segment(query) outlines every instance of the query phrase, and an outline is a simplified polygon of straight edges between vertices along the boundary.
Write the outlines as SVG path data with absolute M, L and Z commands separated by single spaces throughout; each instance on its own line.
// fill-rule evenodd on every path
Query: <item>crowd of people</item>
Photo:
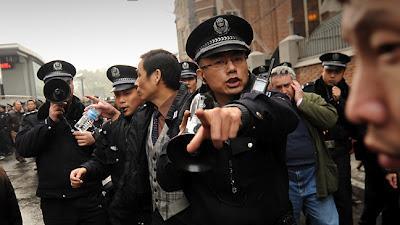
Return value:
M 189 34 L 185 49 L 192 61 L 179 62 L 174 54 L 162 49 L 155 49 L 142 54 L 138 66 L 114 65 L 108 69 L 106 75 L 112 84 L 115 101 L 115 105 L 88 95 L 93 104 L 85 108 L 80 99 L 73 95 L 73 79 L 77 71 L 71 63 L 61 60 L 54 60 L 40 67 L 36 76 L 46 84 L 56 81 L 67 86 L 71 92 L 60 103 L 49 97 L 37 111 L 35 100 L 25 102 L 27 110 L 23 113 L 21 103 L 16 101 L 11 112 L 6 113 L 3 106 L 0 113 L 2 126 L 2 154 L 7 155 L 15 145 L 17 160 L 22 162 L 24 157 L 35 157 L 39 182 L 37 190 L 44 223 L 48 225 L 68 225 L 187 224 L 193 225 L 218 224 L 241 225 L 247 224 L 282 225 L 300 225 L 302 213 L 306 224 L 331 225 L 353 225 L 350 155 L 354 152 L 366 169 L 364 207 L 359 224 L 376 224 L 377 216 L 382 213 L 382 225 L 399 224 L 399 211 L 398 170 L 400 166 L 400 104 L 397 95 L 399 82 L 399 18 L 395 6 L 400 6 L 397 0 L 378 1 L 344 0 L 343 26 L 345 37 L 354 48 L 356 55 L 353 59 L 339 52 L 321 54 L 321 77 L 302 86 L 289 62 L 276 65 L 266 76 L 249 72 L 247 62 L 253 37 L 252 27 L 245 19 L 232 15 L 219 15 L 202 22 Z M 0 224 L 23 224 L 11 182 L 1 169 L 0 206 L 6 205 L 14 213 L 0 214 Z M 87 130 L 76 130 L 74 125 L 92 108 L 103 118 Z M 357 60 L 351 88 L 344 78 L 346 67 L 351 60 Z

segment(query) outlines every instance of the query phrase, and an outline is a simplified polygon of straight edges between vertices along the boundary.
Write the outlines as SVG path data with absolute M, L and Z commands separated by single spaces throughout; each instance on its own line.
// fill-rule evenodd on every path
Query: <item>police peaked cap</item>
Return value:
M 335 69 L 342 68 L 342 69 L 346 68 L 346 64 L 352 59 L 350 57 L 344 54 L 340 53 L 333 52 L 331 53 L 327 53 L 320 56 L 319 58 L 322 63 L 322 67 L 323 66 L 327 68 Z
M 259 66 L 253 69 L 252 72 L 255 75 L 265 74 L 268 73 L 269 68 L 265 65 L 260 65 L 262 66 Z
M 246 51 L 247 54 L 250 53 L 250 45 L 253 39 L 253 30 L 249 23 L 245 20 L 237 16 L 231 15 L 221 15 L 208 19 L 200 24 L 192 31 L 187 40 L 186 45 L 186 51 L 189 57 L 198 62 L 200 58 L 209 56 L 217 53 L 236 50 Z
M 129 89 L 134 87 L 137 77 L 137 68 L 135 67 L 124 65 L 115 65 L 110 67 L 107 71 L 107 77 L 112 83 L 113 88 L 112 91 L 120 91 Z
M 181 67 L 181 78 L 185 79 L 186 78 L 192 78 L 196 77 L 196 72 L 198 68 L 197 64 L 189 61 L 184 61 L 180 63 Z
M 76 73 L 76 69 L 75 68 L 72 64 L 65 61 L 59 60 L 55 60 L 50 62 L 49 62 L 41 66 L 38 71 L 37 74 L 38 79 L 42 80 L 45 82 L 53 78 L 68 78 L 73 79 Z

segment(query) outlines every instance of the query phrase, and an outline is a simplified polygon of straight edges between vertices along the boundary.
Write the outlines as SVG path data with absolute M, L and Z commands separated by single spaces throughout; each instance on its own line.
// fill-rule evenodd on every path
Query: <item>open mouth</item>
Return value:
M 231 88 L 234 88 L 239 86 L 240 84 L 240 79 L 236 77 L 232 78 L 231 78 L 226 81 L 227 86 Z

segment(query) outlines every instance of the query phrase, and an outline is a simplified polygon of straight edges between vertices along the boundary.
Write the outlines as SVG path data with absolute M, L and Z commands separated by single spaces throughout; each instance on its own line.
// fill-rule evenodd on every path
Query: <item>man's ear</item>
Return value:
M 203 83 L 206 83 L 206 80 L 204 76 L 204 71 L 203 70 L 199 68 L 199 69 L 196 70 L 196 73 L 197 77 L 202 79 Z
M 160 82 L 162 74 L 160 69 L 156 69 L 153 73 L 154 73 L 153 76 L 154 74 L 154 78 L 157 84 Z

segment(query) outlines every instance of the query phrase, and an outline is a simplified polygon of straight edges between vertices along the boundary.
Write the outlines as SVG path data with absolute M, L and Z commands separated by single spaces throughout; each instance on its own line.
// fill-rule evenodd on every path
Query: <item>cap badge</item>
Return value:
M 214 31 L 220 35 L 224 35 L 228 33 L 230 29 L 229 24 L 227 20 L 221 17 L 218 17 L 215 21 L 213 25 L 214 29 Z
M 185 61 L 182 65 L 182 69 L 186 70 L 189 69 L 189 64 L 186 62 Z
M 111 69 L 111 73 L 112 77 L 116 78 L 120 76 L 120 72 L 118 68 L 116 67 L 112 67 Z
M 340 57 L 339 54 L 335 53 L 332 55 L 332 59 L 336 61 L 339 60 Z
M 57 71 L 59 71 L 63 69 L 62 66 L 61 62 L 55 62 L 53 65 L 53 69 Z

